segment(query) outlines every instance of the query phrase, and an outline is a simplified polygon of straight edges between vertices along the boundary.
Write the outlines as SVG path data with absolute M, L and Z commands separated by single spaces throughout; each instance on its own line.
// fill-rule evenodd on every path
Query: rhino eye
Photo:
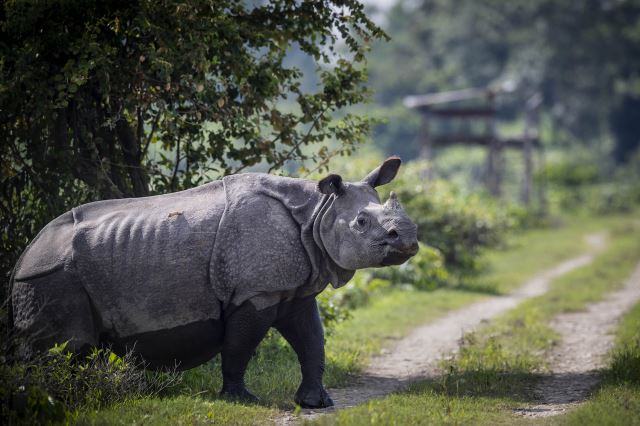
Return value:
M 367 227 L 369 223 L 369 219 L 367 215 L 362 213 L 360 213 L 357 218 L 356 221 L 357 227 L 363 230 Z

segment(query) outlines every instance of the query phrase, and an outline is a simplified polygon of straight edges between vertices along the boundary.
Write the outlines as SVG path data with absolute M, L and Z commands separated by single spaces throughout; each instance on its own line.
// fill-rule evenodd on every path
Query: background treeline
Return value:
M 619 163 L 625 162 L 640 144 L 640 27 L 640 1 L 571 0 L 510 1 L 423 0 L 415 2 L 399 2 L 384 15 L 384 27 L 394 42 L 376 44 L 369 58 L 370 81 L 381 116 L 389 118 L 388 124 L 376 127 L 374 141 L 388 152 L 402 152 L 408 159 L 416 155 L 415 139 L 418 123 L 417 117 L 401 105 L 403 96 L 472 87 L 483 87 L 495 82 L 510 80 L 518 86 L 516 93 L 501 100 L 500 116 L 507 121 L 517 120 L 527 97 L 537 91 L 543 95 L 544 122 L 548 131 L 546 142 L 555 146 L 584 146 Z

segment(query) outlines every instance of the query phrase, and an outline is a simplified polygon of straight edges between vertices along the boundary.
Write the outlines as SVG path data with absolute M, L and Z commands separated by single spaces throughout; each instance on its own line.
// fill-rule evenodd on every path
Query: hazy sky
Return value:
M 367 5 L 371 4 L 385 10 L 389 8 L 395 3 L 396 3 L 396 0 L 363 0 L 363 3 Z
M 389 8 L 390 8 L 398 1 L 403 1 L 401 0 L 361 0 L 364 5 L 369 6 L 373 6 L 378 9 L 378 13 L 373 14 L 369 17 L 379 25 L 384 25 L 385 21 L 385 14 Z

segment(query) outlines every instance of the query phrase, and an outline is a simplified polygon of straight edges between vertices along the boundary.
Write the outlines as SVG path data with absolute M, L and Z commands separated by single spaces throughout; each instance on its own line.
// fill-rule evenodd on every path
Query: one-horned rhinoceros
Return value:
M 13 327 L 24 343 L 19 346 L 23 354 L 45 349 L 57 342 L 67 341 L 70 348 L 81 353 L 96 345 L 110 345 L 117 354 L 131 349 L 153 367 L 178 365 L 185 369 L 202 364 L 221 351 L 223 382 L 222 394 L 235 398 L 254 400 L 244 385 L 244 374 L 250 357 L 271 326 L 277 329 L 298 354 L 303 378 L 294 400 L 303 407 L 325 407 L 333 404 L 323 387 L 324 353 L 323 331 L 315 298 L 330 282 L 335 288 L 345 285 L 356 269 L 401 264 L 417 253 L 416 227 L 405 213 L 394 194 L 382 205 L 374 187 L 390 182 L 399 170 L 400 158 L 391 157 L 359 182 L 346 183 L 337 175 L 330 175 L 318 182 L 253 173 L 234 175 L 183 192 L 142 198 L 101 201 L 79 206 L 50 222 L 28 247 L 14 269 L 11 298 Z

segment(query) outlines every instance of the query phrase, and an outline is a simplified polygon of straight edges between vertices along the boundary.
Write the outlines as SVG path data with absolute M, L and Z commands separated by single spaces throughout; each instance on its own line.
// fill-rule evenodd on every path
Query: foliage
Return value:
M 549 163 L 541 173 L 544 173 L 547 183 L 551 185 L 555 185 L 569 188 L 573 188 L 596 183 L 600 180 L 600 171 L 597 165 L 592 161 L 587 162 L 582 159 L 575 159 L 575 157 L 569 160 Z
M 544 169 L 540 171 L 536 179 L 546 181 L 551 202 L 560 209 L 566 211 L 572 211 L 585 210 L 592 213 L 603 214 L 632 211 L 640 202 L 640 183 L 638 179 L 640 175 L 637 168 L 640 157 L 629 159 L 627 166 L 617 168 L 616 173 L 612 175 L 610 170 L 597 162 L 596 157 L 573 156 L 569 158 L 561 158 L 548 163 Z
M 443 257 L 437 249 L 420 244 L 420 249 L 417 255 L 403 265 L 379 269 L 375 268 L 356 272 L 353 279 L 344 287 L 336 291 L 329 289 L 320 294 L 317 298 L 326 334 L 331 335 L 338 324 L 351 318 L 351 310 L 368 305 L 371 299 L 385 292 L 392 287 L 429 291 L 444 286 L 448 283 L 448 272 L 445 268 Z
M 80 408 L 98 409 L 117 402 L 133 398 L 156 395 L 179 382 L 181 376 L 173 371 L 163 372 L 151 372 L 143 370 L 143 364 L 136 362 L 132 354 L 120 357 L 109 350 L 95 349 L 85 357 L 78 357 L 67 351 L 65 343 L 53 347 L 50 351 L 39 358 L 26 363 L 7 364 L 4 360 L 0 366 L 0 376 L 3 385 L 0 389 L 0 418 L 5 423 L 47 423 L 64 419 L 68 412 Z
M 70 0 L 38 1 L 11 0 L 0 5 L 0 140 L 0 169 L 2 241 L 2 275 L 6 275 L 26 242 L 47 222 L 74 205 L 91 200 L 144 195 L 190 187 L 259 163 L 265 168 L 276 171 L 292 160 L 318 162 L 323 166 L 331 155 L 351 153 L 370 126 L 370 119 L 349 113 L 332 114 L 366 99 L 364 55 L 371 40 L 386 37 L 366 16 L 358 0 L 292 2 L 283 0 L 248 2 L 237 0 L 87 1 L 80 6 Z M 283 62 L 292 45 L 314 62 L 319 83 L 313 92 L 302 91 L 300 70 Z M 336 151 L 317 145 L 330 137 L 339 143 Z
M 317 301 L 325 333 L 328 337 L 332 334 L 336 325 L 350 318 L 351 316 L 349 311 L 342 305 L 339 302 L 335 297 L 331 297 L 329 292 L 325 291 L 318 296 Z
M 635 96 L 626 96 L 619 100 L 617 105 L 610 113 L 610 125 L 616 141 L 613 151 L 614 159 L 619 163 L 628 163 L 634 153 L 640 156 L 640 139 L 637 134 L 640 134 L 640 96 L 636 92 Z
M 514 225 L 509 209 L 486 196 L 466 193 L 459 188 L 444 181 L 431 181 L 415 178 L 424 173 L 425 163 L 415 162 L 406 167 L 401 176 L 396 182 L 394 189 L 409 215 L 417 223 L 419 240 L 426 244 L 439 250 L 444 257 L 446 268 L 451 272 L 465 277 L 478 271 L 479 257 L 483 249 L 496 246 L 500 243 L 504 232 Z
M 449 274 L 444 265 L 444 260 L 442 255 L 439 250 L 420 243 L 420 249 L 418 253 L 406 263 L 395 267 L 381 269 L 374 272 L 375 276 L 388 279 L 394 285 L 409 285 L 418 290 L 433 290 L 447 284 L 449 279 Z
M 326 334 L 330 336 L 338 324 L 351 318 L 351 310 L 362 307 L 368 304 L 370 298 L 382 292 L 388 288 L 391 283 L 384 280 L 373 278 L 371 273 L 367 271 L 358 271 L 350 282 L 342 288 L 336 291 L 328 288 L 317 297 L 319 308 Z

